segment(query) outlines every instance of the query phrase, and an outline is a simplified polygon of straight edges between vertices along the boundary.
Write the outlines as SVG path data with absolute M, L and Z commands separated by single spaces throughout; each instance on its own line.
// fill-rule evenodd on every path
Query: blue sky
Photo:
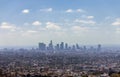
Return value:
M 77 43 L 85 45 L 87 44 L 92 45 L 99 44 L 97 43 L 103 44 L 116 45 L 120 44 L 120 13 L 119 6 L 120 0 L 0 0 L 0 46 L 24 46 L 37 45 L 38 42 L 44 42 L 48 44 L 49 40 L 54 40 L 54 43 L 57 43 L 63 41 L 67 42 L 71 44 Z

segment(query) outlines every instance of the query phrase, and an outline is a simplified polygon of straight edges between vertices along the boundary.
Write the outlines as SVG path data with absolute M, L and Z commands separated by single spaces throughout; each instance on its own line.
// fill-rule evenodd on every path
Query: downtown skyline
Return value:
M 49 40 L 54 40 L 55 44 L 56 43 L 63 41 L 67 42 L 71 44 L 77 43 L 83 45 L 95 45 L 99 44 L 106 45 L 120 45 L 120 14 L 119 6 L 120 1 L 118 0 L 112 1 L 114 0 L 99 0 L 101 1 L 95 0 L 64 0 L 60 1 L 56 0 L 28 0 L 1 0 L 0 3 L 0 10 L 1 8 L 0 17 L 0 46 L 31 46 L 35 45 L 39 42 L 44 42 L 48 44 Z

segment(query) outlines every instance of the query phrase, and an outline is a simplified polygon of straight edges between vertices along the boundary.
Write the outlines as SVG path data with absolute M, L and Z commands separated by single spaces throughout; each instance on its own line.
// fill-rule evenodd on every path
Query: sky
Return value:
M 39 43 L 37 42 L 42 42 L 49 43 L 50 40 L 53 40 L 54 43 L 58 43 L 62 41 L 72 44 L 77 43 L 83 45 L 94 45 L 98 44 L 115 45 L 120 45 L 120 13 L 119 6 L 120 0 L 0 0 L 0 46 L 31 46 L 36 45 Z

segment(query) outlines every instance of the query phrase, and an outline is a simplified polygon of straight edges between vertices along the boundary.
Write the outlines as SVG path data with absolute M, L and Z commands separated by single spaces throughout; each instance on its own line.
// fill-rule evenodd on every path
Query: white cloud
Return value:
M 82 9 L 77 9 L 76 12 L 82 12 L 80 13 L 86 12 Z
M 45 27 L 49 30 L 61 30 L 61 27 L 56 24 L 52 22 L 47 22 L 46 24 L 47 26 Z
M 29 36 L 39 35 L 38 32 L 39 31 L 33 30 L 24 30 L 26 31 L 22 31 L 21 34 L 21 35 L 27 37 L 25 36 L 31 37 Z
M 41 25 L 42 23 L 39 21 L 34 21 L 32 24 L 32 25 L 37 26 Z
M 112 23 L 112 25 L 116 26 L 120 26 L 120 18 L 117 18 L 115 22 Z
M 48 12 L 52 12 L 54 10 L 52 8 L 48 8 L 47 10 Z
M 66 10 L 67 13 L 72 13 L 74 11 L 71 9 Z
M 1 29 L 7 29 L 13 31 L 16 29 L 16 28 L 14 24 L 11 24 L 6 22 L 2 22 L 0 26 Z
M 45 9 L 40 9 L 40 11 L 47 12 L 52 12 L 53 10 L 53 8 L 47 8 Z
M 88 28 L 86 27 L 74 26 L 71 28 L 73 31 L 88 31 Z
M 74 21 L 82 24 L 88 24 L 92 25 L 96 24 L 96 22 L 92 20 L 81 20 L 77 19 Z
M 74 9 L 67 9 L 66 11 L 67 13 L 78 12 L 83 13 L 86 12 L 82 9 L 72 10 Z
M 81 18 L 88 19 L 94 19 L 94 16 L 90 15 L 92 16 L 82 15 Z
M 33 30 L 28 30 L 27 33 L 37 33 L 37 31 Z
M 93 16 L 87 16 L 87 19 L 93 19 L 95 17 Z
M 29 9 L 24 9 L 22 12 L 22 13 L 27 14 L 30 12 Z

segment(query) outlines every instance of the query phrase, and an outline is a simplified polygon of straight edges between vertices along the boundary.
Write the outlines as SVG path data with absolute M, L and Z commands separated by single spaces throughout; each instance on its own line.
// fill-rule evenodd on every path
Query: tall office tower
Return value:
M 46 50 L 46 44 L 42 43 L 39 43 L 39 50 L 43 51 Z
M 54 50 L 52 40 L 51 40 L 48 47 L 48 50 Z
M 68 48 L 68 44 L 66 42 L 65 44 L 65 48 L 67 51 Z
M 60 48 L 59 44 L 56 44 L 55 49 L 55 50 L 59 50 Z
M 79 45 L 77 43 L 76 45 L 76 49 L 80 49 Z
M 64 42 L 61 42 L 60 46 L 60 50 L 64 50 Z
M 73 45 L 72 48 L 72 50 L 76 50 L 75 45 Z
M 101 49 L 101 44 L 98 44 L 97 51 L 101 51 L 102 47 Z

